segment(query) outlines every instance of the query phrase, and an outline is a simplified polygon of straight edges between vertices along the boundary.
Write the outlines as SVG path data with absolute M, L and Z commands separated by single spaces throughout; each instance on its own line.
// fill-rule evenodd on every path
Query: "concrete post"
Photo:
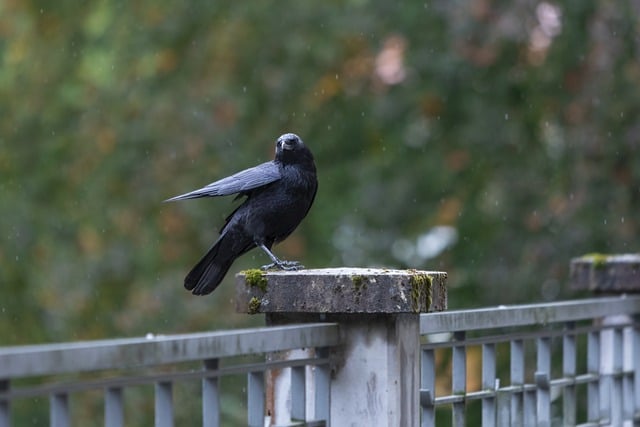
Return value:
M 419 426 L 420 358 L 419 313 L 444 310 L 447 304 L 446 273 L 426 271 L 350 268 L 287 271 L 262 272 L 250 269 L 237 275 L 237 310 L 248 313 L 265 313 L 267 324 L 278 324 L 325 321 L 339 323 L 343 345 L 330 351 L 332 363 L 329 410 L 329 426 Z M 271 425 L 284 425 L 292 421 L 291 376 L 273 371 L 267 391 L 267 412 Z M 318 419 L 312 406 L 311 387 L 307 384 L 307 391 L 305 420 Z M 288 358 L 288 354 L 270 356 L 276 358 Z
M 605 254 L 590 254 L 578 258 L 574 258 L 571 262 L 570 275 L 570 284 L 572 289 L 589 290 L 597 294 L 617 295 L 627 293 L 635 293 L 640 292 L 640 254 L 607 255 Z
M 640 332 L 630 326 L 615 328 L 616 325 L 629 325 L 633 320 L 627 315 L 606 316 L 602 321 L 602 326 L 615 327 L 611 329 L 605 329 L 600 334 L 600 418 L 612 425 L 633 426 L 632 418 L 640 409 Z M 571 260 L 570 284 L 573 289 L 589 290 L 599 295 L 621 295 L 640 292 L 640 254 L 609 255 L 601 254 L 592 254 Z M 634 375 L 620 379 L 613 375 L 622 372 L 634 372 Z

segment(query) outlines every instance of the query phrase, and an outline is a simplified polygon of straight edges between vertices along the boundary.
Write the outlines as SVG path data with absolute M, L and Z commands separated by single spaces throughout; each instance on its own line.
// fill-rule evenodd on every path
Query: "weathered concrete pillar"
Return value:
M 446 273 L 442 272 L 356 268 L 337 268 L 286 272 L 265 272 L 250 270 L 237 275 L 237 308 L 239 312 L 266 313 L 266 324 L 278 324 L 326 321 L 339 323 L 343 346 L 331 350 L 332 370 L 330 389 L 329 422 L 331 426 L 419 426 L 420 351 L 419 313 L 444 310 L 447 304 Z M 267 391 L 267 411 L 273 425 L 283 425 L 291 421 L 291 408 L 287 408 L 288 391 L 292 388 L 287 377 L 269 379 L 273 389 Z M 305 415 L 309 421 L 315 418 L 310 407 Z M 289 355 L 274 355 L 285 359 Z M 314 400 L 308 396 L 307 403 Z
M 609 316 L 602 320 L 602 326 L 615 327 L 611 329 L 605 329 L 600 334 L 600 394 L 598 403 L 601 420 L 607 420 L 612 425 L 633 426 L 633 421 L 622 422 L 623 418 L 629 421 L 640 406 L 640 362 L 638 358 L 640 351 L 640 333 L 630 326 L 615 328 L 616 325 L 629 325 L 633 320 L 627 315 Z M 640 254 L 607 255 L 603 254 L 591 254 L 571 260 L 570 283 L 572 289 L 589 290 L 599 295 L 621 295 L 640 292 Z M 615 375 L 621 371 L 635 371 L 634 378 L 619 379 Z
M 589 290 L 598 294 L 612 294 L 635 293 L 640 292 L 640 254 L 627 254 L 617 255 L 595 254 L 590 254 L 578 258 L 574 258 L 571 262 L 570 277 L 570 284 L 573 289 Z

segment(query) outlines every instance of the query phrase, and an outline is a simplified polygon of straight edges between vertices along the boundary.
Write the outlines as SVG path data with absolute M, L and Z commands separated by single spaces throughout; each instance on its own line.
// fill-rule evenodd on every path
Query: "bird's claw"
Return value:
M 274 262 L 270 264 L 261 266 L 261 270 L 263 271 L 275 269 L 288 271 L 292 271 L 299 270 L 305 268 L 304 266 L 297 261 L 280 261 L 278 262 Z

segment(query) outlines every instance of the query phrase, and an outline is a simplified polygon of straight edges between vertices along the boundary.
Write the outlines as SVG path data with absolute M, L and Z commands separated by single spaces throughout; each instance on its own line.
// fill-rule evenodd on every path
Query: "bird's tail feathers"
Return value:
M 219 239 L 209 250 L 204 256 L 193 268 L 188 274 L 185 279 L 184 285 L 186 289 L 191 291 L 195 295 L 207 295 L 215 290 L 225 276 L 236 258 L 219 252 L 220 244 L 222 239 Z

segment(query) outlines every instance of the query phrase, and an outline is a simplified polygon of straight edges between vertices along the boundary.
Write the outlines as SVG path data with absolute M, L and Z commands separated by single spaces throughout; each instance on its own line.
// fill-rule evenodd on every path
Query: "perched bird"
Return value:
M 212 183 L 200 189 L 165 200 L 172 201 L 204 197 L 223 196 L 237 194 L 236 199 L 246 195 L 245 200 L 228 216 L 217 240 L 205 255 L 186 276 L 184 286 L 195 295 L 205 295 L 211 293 L 220 283 L 236 258 L 256 247 L 260 247 L 270 258 L 273 263 L 261 268 L 265 269 L 273 267 L 288 270 L 303 268 L 298 262 L 280 260 L 271 251 L 272 245 L 283 240 L 290 235 L 307 214 L 314 200 L 317 189 L 316 169 L 312 153 L 298 136 L 288 132 L 277 139 L 274 160 L 242 171 Z

